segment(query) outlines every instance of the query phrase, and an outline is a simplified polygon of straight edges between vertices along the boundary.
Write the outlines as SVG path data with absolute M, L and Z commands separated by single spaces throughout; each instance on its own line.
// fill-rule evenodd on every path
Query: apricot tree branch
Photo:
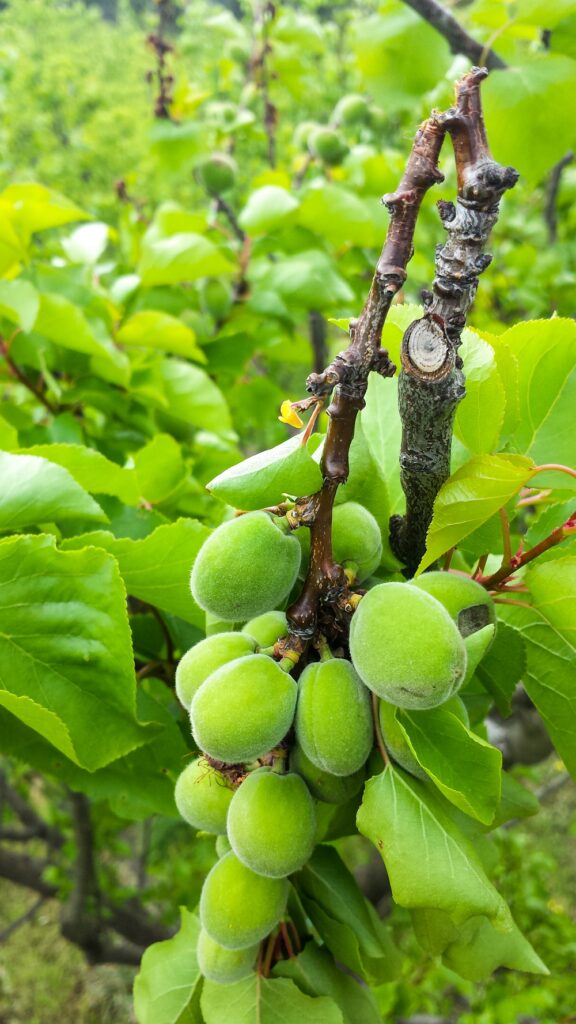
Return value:
M 425 314 L 408 327 L 402 342 L 402 370 L 399 381 L 399 406 L 403 429 L 400 460 L 402 485 L 406 498 L 406 515 L 391 517 L 390 536 L 392 549 L 405 567 L 405 575 L 413 576 L 425 551 L 426 535 L 432 516 L 433 504 L 438 491 L 449 475 L 453 421 L 457 406 L 465 394 L 462 360 L 457 354 L 467 315 L 476 294 L 479 276 L 492 260 L 483 249 L 498 215 L 499 204 L 502 194 L 517 182 L 517 171 L 494 162 L 488 146 L 480 102 L 480 85 L 488 73 L 486 69 L 474 68 L 456 83 L 456 105 L 439 117 L 440 124 L 451 136 L 457 169 L 458 195 L 456 205 L 442 200 L 438 203 L 441 220 L 449 236 L 445 244 L 437 246 L 433 290 L 424 294 Z
M 348 582 L 343 569 L 333 561 L 331 535 L 333 506 L 338 486 L 346 482 L 349 471 L 348 454 L 354 433 L 356 417 L 364 406 L 369 373 L 375 371 L 386 377 L 396 371 L 380 343 L 383 326 L 392 301 L 406 279 L 406 266 L 412 254 L 414 228 L 422 200 L 429 187 L 443 179 L 436 165 L 446 130 L 434 113 L 419 129 L 403 176 L 396 192 L 386 195 L 383 200 L 391 215 L 391 222 L 366 303 L 360 317 L 350 323 L 350 345 L 321 373 L 312 373 L 307 380 L 307 390 L 318 399 L 333 394 L 328 410 L 329 424 L 321 462 L 323 485 L 317 494 L 299 500 L 288 517 L 292 527 L 307 525 L 311 530 L 310 565 L 302 593 L 287 612 L 293 637 L 309 638 L 314 634 L 321 605 L 327 603 L 336 606 L 347 590 Z M 353 609 L 345 599 L 341 611 L 350 614 Z
M 474 64 L 485 63 L 488 69 L 505 69 L 508 64 L 489 47 L 485 47 L 466 32 L 451 12 L 436 0 L 404 0 L 404 2 L 414 10 L 445 38 L 454 54 L 460 54 L 468 58 Z
M 554 530 L 538 544 L 524 552 L 511 556 L 509 560 L 504 562 L 495 573 L 487 577 L 482 577 L 477 580 L 488 590 L 497 589 L 519 569 L 532 561 L 544 552 L 557 545 L 567 538 L 573 536 L 576 532 L 576 512 L 574 512 L 566 522 Z

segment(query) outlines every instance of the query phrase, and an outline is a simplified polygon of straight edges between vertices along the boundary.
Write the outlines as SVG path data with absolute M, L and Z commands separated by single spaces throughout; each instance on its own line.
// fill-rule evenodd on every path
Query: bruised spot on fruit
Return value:
M 488 604 L 481 604 L 468 607 L 459 612 L 457 618 L 457 625 L 462 636 L 466 637 L 490 624 L 492 621 Z
M 457 573 L 440 571 L 431 571 L 409 581 L 409 585 L 428 593 L 439 601 L 455 621 L 462 636 L 466 637 L 490 624 L 496 624 L 496 615 L 494 603 L 490 595 L 482 585 L 469 577 Z

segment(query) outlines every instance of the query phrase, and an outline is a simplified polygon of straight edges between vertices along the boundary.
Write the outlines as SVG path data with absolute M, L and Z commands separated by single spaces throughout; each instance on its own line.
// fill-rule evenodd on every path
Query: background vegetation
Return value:
M 157 938 L 176 926 L 178 905 L 194 907 L 204 871 L 214 860 L 213 839 L 196 837 L 176 818 L 172 785 L 190 751 L 190 737 L 170 691 L 175 661 L 205 630 L 204 616 L 187 596 L 187 569 L 209 529 L 224 517 L 227 507 L 206 493 L 204 484 L 243 456 L 283 441 L 291 431 L 277 419 L 281 401 L 302 396 L 304 378 L 342 347 L 342 333 L 329 319 L 353 317 L 361 307 L 388 222 L 379 197 L 397 186 L 416 125 L 432 108 L 450 105 L 453 80 L 470 64 L 434 28 L 401 1 L 282 4 L 100 0 L 87 3 L 10 0 L 0 10 L 0 325 L 3 356 L 0 444 L 4 457 L 40 456 L 59 472 L 59 509 L 39 503 L 28 521 L 1 520 L 3 532 L 51 533 L 68 552 L 89 541 L 116 558 L 127 593 L 138 680 L 138 713 L 129 724 L 161 723 L 154 740 L 142 746 L 131 732 L 99 737 L 89 764 L 77 756 L 83 727 L 65 693 L 61 715 L 72 743 L 42 739 L 33 721 L 15 717 L 9 701 L 0 704 L 0 749 L 4 752 L 2 801 L 0 1020 L 10 1024 L 62 1021 L 129 1021 L 132 967 L 85 967 L 78 918 L 64 941 L 55 896 L 71 911 L 79 894 L 76 866 L 86 845 L 81 816 L 90 813 L 98 899 L 145 916 Z M 520 169 L 521 183 L 506 197 L 490 246 L 495 261 L 482 280 L 471 323 L 496 335 L 519 320 L 575 316 L 576 296 L 574 121 L 569 108 L 576 83 L 576 2 L 475 0 L 450 6 L 472 37 L 509 66 L 488 78 L 484 93 L 488 132 L 495 157 Z M 564 788 L 536 821 L 499 834 L 503 893 L 554 975 L 545 981 L 504 973 L 482 986 L 471 985 L 412 950 L 402 911 L 394 911 L 392 926 L 407 958 L 403 978 L 379 990 L 380 1009 L 396 1021 L 424 1011 L 467 1024 L 505 1024 L 526 1018 L 552 1024 L 572 1018 L 576 988 L 570 967 L 576 948 L 574 798 Z M 456 190 L 448 159 L 445 184 L 425 201 L 403 301 L 416 304 L 433 277 L 434 248 L 442 234 L 434 202 Z M 201 164 L 214 150 L 232 155 L 238 171 L 224 202 L 208 195 L 201 183 Z M 334 125 L 342 140 L 342 159 L 330 167 L 309 153 L 308 139 L 317 125 Z M 498 401 L 499 375 L 492 364 L 474 368 L 488 420 Z M 543 767 L 517 770 L 534 791 L 563 774 L 554 754 Z M 94 890 L 81 893 L 81 917 L 102 928 Z M 353 121 L 343 120 L 339 101 L 351 92 L 365 99 Z M 361 867 L 367 855 L 360 839 L 345 848 L 349 863 Z M 26 860 L 31 887 L 15 887 L 14 863 Z M 401 333 L 393 317 L 386 336 L 393 349 Z M 70 800 L 69 788 L 85 795 L 81 809 Z M 108 960 L 104 937 L 92 960 Z M 22 819 L 18 796 L 36 817 Z

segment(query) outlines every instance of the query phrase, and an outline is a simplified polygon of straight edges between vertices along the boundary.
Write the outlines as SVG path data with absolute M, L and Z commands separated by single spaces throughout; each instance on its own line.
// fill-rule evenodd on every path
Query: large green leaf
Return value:
M 522 677 L 526 663 L 526 656 L 522 635 L 505 622 L 499 621 L 494 642 L 476 669 L 476 675 L 484 687 L 492 696 L 500 713 L 505 716 L 511 713 L 511 699 L 517 684 Z
M 311 249 L 280 259 L 271 266 L 267 266 L 264 274 L 258 280 L 258 286 L 281 296 L 288 305 L 294 305 L 308 309 L 331 309 L 351 302 L 354 297 L 351 288 L 342 276 L 337 271 L 334 263 L 327 254 L 319 249 Z
M 39 312 L 34 326 L 34 330 L 62 347 L 120 364 L 122 357 L 120 352 L 115 353 L 111 345 L 104 344 L 96 335 L 81 309 L 63 295 L 51 294 L 41 294 Z
M 319 1024 L 343 1024 L 343 1017 L 335 1002 L 327 997 L 311 998 L 303 993 L 292 980 L 282 978 L 266 979 L 257 973 L 231 985 L 222 985 L 209 981 L 205 982 L 201 999 L 201 1007 L 206 1024 L 220 1024 L 224 1021 L 234 1020 L 234 1024 Z
M 513 164 L 530 184 L 534 184 L 541 180 L 554 164 L 570 149 L 574 142 L 574 131 L 571 119 L 566 116 L 566 98 L 576 87 L 576 63 L 567 57 L 548 54 L 537 54 L 504 70 L 494 70 L 483 87 L 483 104 L 488 135 L 493 150 L 499 162 Z
M 401 512 L 404 504 L 404 496 L 400 482 L 399 457 L 402 428 L 398 410 L 397 387 L 397 378 L 386 379 L 376 374 L 370 374 L 365 408 L 361 413 L 359 419 L 371 453 L 376 462 L 385 481 L 389 497 L 390 514 Z
M 134 983 L 134 1010 L 138 1024 L 204 1024 L 199 1004 L 202 979 L 196 958 L 196 949 L 200 927 L 199 919 L 185 908 L 181 907 L 181 928 L 172 939 L 153 944 L 145 951 L 138 974 Z
M 204 370 L 177 359 L 165 359 L 160 366 L 167 408 L 171 417 L 205 430 L 210 430 L 216 433 L 228 433 L 233 429 L 230 414 L 224 395 Z
M 490 824 L 494 817 L 501 793 L 501 773 L 502 757 L 501 752 L 471 731 L 453 714 L 443 706 L 425 711 L 415 711 L 397 710 L 396 718 L 416 759 L 446 798 L 462 811 L 486 824 Z
M 185 232 L 162 238 L 150 236 L 144 238 L 140 263 L 137 271 L 144 287 L 171 284 L 195 280 L 202 277 L 213 277 L 232 272 L 234 267 L 219 248 L 209 239 L 199 234 Z
M 274 976 L 291 978 L 304 993 L 310 996 L 320 995 L 329 996 L 337 1004 L 343 1015 L 344 1024 L 382 1024 L 382 1019 L 373 995 L 367 987 L 361 987 L 354 978 L 339 969 L 325 947 L 321 948 L 312 940 L 297 957 L 278 962 L 273 971 Z
M 136 690 L 130 631 L 126 611 L 125 593 L 115 560 L 106 553 L 92 549 L 76 552 L 57 550 L 52 536 L 26 536 L 0 540 L 0 615 L 2 626 L 0 637 L 0 703 L 81 767 L 94 771 L 146 742 L 158 732 L 157 727 L 143 726 L 136 719 Z
M 533 458 L 536 463 L 558 462 L 571 466 L 576 465 L 576 433 L 573 428 L 576 399 L 576 324 L 572 319 L 553 318 L 548 320 L 531 321 L 518 324 L 503 334 L 500 340 L 506 344 L 516 358 L 518 366 L 519 419 L 511 439 L 517 450 Z M 559 477 L 556 472 L 538 476 L 538 486 L 569 486 L 569 477 Z
M 6 317 L 10 322 L 18 325 L 23 331 L 28 332 L 32 329 L 37 317 L 39 308 L 39 297 L 35 288 L 27 281 L 15 279 L 0 281 L 0 315 Z
M 338 185 L 324 182 L 319 178 L 308 191 L 303 201 L 298 217 L 300 223 L 337 247 L 347 244 L 371 247 L 379 241 L 373 218 L 364 202 L 353 192 Z
M 474 846 L 458 829 L 438 799 L 425 785 L 390 765 L 379 775 L 368 781 L 357 819 L 358 828 L 380 851 L 389 875 L 393 898 L 400 905 L 409 908 L 428 907 L 446 911 L 455 923 L 459 924 L 476 915 L 485 915 L 502 931 L 510 930 L 510 914 L 505 902 L 487 878 Z
M 506 616 L 522 633 L 526 645 L 527 667 L 523 679 L 525 688 L 536 706 L 567 769 L 576 777 L 576 694 L 575 677 L 576 655 L 576 557 L 566 557 L 534 565 L 525 576 L 534 605 L 533 610 L 512 606 L 506 609 Z
M 265 234 L 283 224 L 298 207 L 299 202 L 289 191 L 276 185 L 265 185 L 250 194 L 246 203 L 239 216 L 239 222 L 249 235 Z
M 206 362 L 206 357 L 196 342 L 195 332 L 175 317 L 165 312 L 150 310 L 144 310 L 134 314 L 121 325 L 116 334 L 117 342 L 123 345 L 157 349 L 191 358 L 201 362 Z
M 0 203 L 10 204 L 11 210 L 11 221 L 27 240 L 32 233 L 63 225 L 80 220 L 89 220 L 90 216 L 71 201 L 57 192 L 37 183 L 12 184 L 0 194 Z
M 185 476 L 185 467 L 181 448 L 170 434 L 157 433 L 147 445 L 134 454 L 133 459 L 140 491 L 147 501 L 153 503 L 159 503 L 166 499 L 179 487 Z
M 134 469 L 122 467 L 112 462 L 96 450 L 82 445 L 62 443 L 36 445 L 30 448 L 16 450 L 15 455 L 38 456 L 45 460 L 63 467 L 76 481 L 85 490 L 91 493 L 112 495 L 121 499 L 127 505 L 137 505 L 140 495 L 137 478 Z
M 528 481 L 533 474 L 534 466 L 531 460 L 522 456 L 484 455 L 474 457 L 457 470 L 441 488 L 435 500 L 433 516 L 427 535 L 427 548 L 418 569 L 419 574 L 443 554 L 476 530 L 509 501 Z
M 497 366 L 495 353 L 491 346 L 477 334 L 467 329 L 463 336 L 463 342 L 460 354 L 464 362 L 464 369 L 466 377 L 466 396 L 457 408 L 454 428 L 455 434 L 471 453 L 475 455 L 493 452 L 496 448 L 503 422 L 506 402 L 504 389 Z
M 144 539 L 115 538 L 110 532 L 99 531 L 67 539 L 61 546 L 68 551 L 91 546 L 104 549 L 116 558 L 126 589 L 129 594 L 158 608 L 199 626 L 204 626 L 204 614 L 195 603 L 190 592 L 189 579 L 192 566 L 197 553 L 210 532 L 207 527 L 193 519 L 181 519 L 157 528 Z
M 0 531 L 15 531 L 27 526 L 52 522 L 62 522 L 72 519 L 102 522 L 108 519 L 98 504 L 92 499 L 67 470 L 46 459 L 34 455 L 0 452 L 0 477 L 2 481 L 2 489 L 0 495 Z
M 322 478 L 318 463 L 312 457 L 312 453 L 317 447 L 320 440 L 319 435 L 312 435 L 307 444 L 302 445 L 302 435 L 295 435 L 276 447 L 260 453 L 231 467 L 212 480 L 206 487 L 220 499 L 240 509 L 253 510 L 275 505 L 284 500 L 286 494 L 300 496 L 314 493 L 321 488 Z

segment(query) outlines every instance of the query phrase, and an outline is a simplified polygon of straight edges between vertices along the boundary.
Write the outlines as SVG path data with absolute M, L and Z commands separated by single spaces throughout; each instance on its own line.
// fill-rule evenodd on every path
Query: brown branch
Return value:
M 481 577 L 477 581 L 488 590 L 497 589 L 519 569 L 528 564 L 546 551 L 555 546 L 576 533 L 576 511 L 565 523 L 554 530 L 538 544 L 524 552 L 516 554 L 502 564 L 495 573 L 487 577 Z
M 437 247 L 435 263 L 436 272 L 432 292 L 424 293 L 425 314 L 407 328 L 402 343 L 402 370 L 399 381 L 399 405 L 403 428 L 400 460 L 402 485 L 406 498 L 406 515 L 391 517 L 390 538 L 393 551 L 405 566 L 405 575 L 413 576 L 425 551 L 426 537 L 438 491 L 449 475 L 453 422 L 457 406 L 465 394 L 462 361 L 457 354 L 467 315 L 476 294 L 479 276 L 492 260 L 482 251 L 498 215 L 499 203 L 503 192 L 514 185 L 518 176 L 514 169 L 497 164 L 490 155 L 481 108 L 480 86 L 487 73 L 486 69 L 474 68 L 456 84 L 456 105 L 439 118 L 441 125 L 450 134 L 454 150 L 458 184 L 457 205 L 442 200 L 438 204 L 441 220 L 448 234 L 446 243 Z
M 489 47 L 485 47 L 466 32 L 451 12 L 436 0 L 404 0 L 404 2 L 414 10 L 440 34 L 445 38 L 449 45 L 452 53 L 464 55 L 474 64 L 483 63 L 491 70 L 508 68 L 506 62 L 501 58 Z
M 50 413 L 54 414 L 58 411 L 58 407 L 53 405 L 48 399 L 42 389 L 38 384 L 34 384 L 21 368 L 19 367 L 9 354 L 9 346 L 5 338 L 0 338 L 0 352 L 4 357 L 9 371 L 23 386 L 27 388 Z
M 555 243 L 557 239 L 557 201 L 563 170 L 574 160 L 574 155 L 571 150 L 559 161 L 555 165 L 552 169 L 549 176 L 546 191 L 546 195 L 544 213 L 544 217 L 548 230 L 548 237 L 551 244 Z
M 345 483 L 349 474 L 348 454 L 354 433 L 356 417 L 363 407 L 369 373 L 375 371 L 386 377 L 395 372 L 386 351 L 380 348 L 381 334 L 390 305 L 406 278 L 406 267 L 412 254 L 413 236 L 420 205 L 427 189 L 442 179 L 437 164 L 445 130 L 436 115 L 432 115 L 419 129 L 403 176 L 396 192 L 385 196 L 383 200 L 391 215 L 391 222 L 366 303 L 360 317 L 350 322 L 350 345 L 321 373 L 312 373 L 307 380 L 307 390 L 319 399 L 334 392 L 327 411 L 330 419 L 321 462 L 323 487 L 316 495 L 298 501 L 289 518 L 292 527 L 307 525 L 311 528 L 310 566 L 301 595 L 287 612 L 292 634 L 300 638 L 312 636 L 316 628 L 320 604 L 329 603 L 336 607 L 347 590 L 348 582 L 343 569 L 333 561 L 331 533 L 333 504 L 339 485 Z

